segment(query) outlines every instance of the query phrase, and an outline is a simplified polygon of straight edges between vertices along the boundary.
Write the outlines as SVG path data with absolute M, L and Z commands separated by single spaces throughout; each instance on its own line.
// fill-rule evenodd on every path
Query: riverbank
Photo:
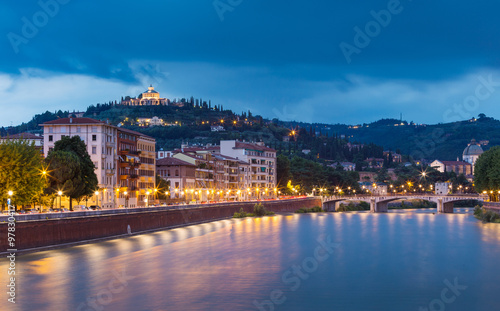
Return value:
M 37 217 L 37 214 L 16 216 L 15 229 L 16 249 L 20 252 L 29 252 L 45 250 L 49 248 L 62 247 L 90 243 L 101 240 L 119 237 L 126 235 L 132 235 L 201 223 L 232 218 L 235 212 L 242 210 L 251 213 L 256 202 L 232 202 L 234 203 L 191 205 L 186 208 L 172 210 L 157 208 L 153 210 L 133 209 L 127 210 L 103 211 L 99 214 L 83 215 L 76 213 L 47 214 L 31 221 L 30 217 Z M 310 208 L 321 205 L 321 199 L 312 197 L 296 199 L 267 201 L 260 202 L 266 209 L 273 212 L 293 212 L 300 208 Z M 3 221 L 0 225 L 0 234 L 3 238 L 0 243 L 0 253 L 6 253 L 9 248 L 7 239 L 8 223 Z M 39 219 L 44 217 L 48 219 Z

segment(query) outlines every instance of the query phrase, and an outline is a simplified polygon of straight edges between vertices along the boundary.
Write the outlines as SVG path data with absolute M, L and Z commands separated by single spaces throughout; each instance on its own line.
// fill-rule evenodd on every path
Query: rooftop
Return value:
M 160 159 L 156 161 L 156 165 L 159 166 L 187 166 L 196 167 L 196 166 L 190 163 L 180 160 L 176 158 L 171 157 L 167 157 L 167 158 Z
M 273 149 L 265 146 L 263 145 L 248 143 L 247 143 L 236 141 L 235 149 L 247 149 L 251 150 L 266 151 L 275 152 L 277 151 Z
M 43 140 L 43 137 L 30 133 L 18 133 L 20 134 L 15 134 L 2 137 L 0 138 L 5 139 L 34 139 Z
M 106 122 L 90 118 L 86 118 L 82 117 L 84 118 L 62 118 L 51 121 L 46 122 L 42 124 L 42 126 L 47 125 L 56 125 L 77 124 L 106 124 Z
M 465 148 L 463 152 L 463 156 L 472 155 L 480 155 L 484 152 L 481 146 L 473 139 L 469 145 Z

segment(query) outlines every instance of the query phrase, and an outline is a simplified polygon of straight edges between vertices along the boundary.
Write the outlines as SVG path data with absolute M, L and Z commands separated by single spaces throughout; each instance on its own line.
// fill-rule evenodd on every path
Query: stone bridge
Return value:
M 396 194 L 392 195 L 373 195 L 337 196 L 323 197 L 322 201 L 323 203 L 323 209 L 327 211 L 338 210 L 341 202 L 348 201 L 362 201 L 370 203 L 370 211 L 375 213 L 386 212 L 388 211 L 388 203 L 397 200 L 413 200 L 415 199 L 428 201 L 437 203 L 437 211 L 440 213 L 453 213 L 453 203 L 456 202 L 470 200 L 486 201 L 489 197 L 481 195 L 457 195 L 428 195 L 424 194 L 418 195 L 401 195 Z

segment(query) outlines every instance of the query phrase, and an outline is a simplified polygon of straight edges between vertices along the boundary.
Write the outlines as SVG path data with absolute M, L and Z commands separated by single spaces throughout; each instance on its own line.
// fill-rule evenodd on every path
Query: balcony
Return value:
M 111 176 L 115 174 L 115 170 L 113 169 L 106 169 L 105 171 L 106 175 L 111 175 Z

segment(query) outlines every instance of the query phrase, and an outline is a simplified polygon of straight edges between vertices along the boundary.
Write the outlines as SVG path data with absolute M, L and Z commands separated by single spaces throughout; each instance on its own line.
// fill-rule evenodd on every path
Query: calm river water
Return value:
M 435 210 L 395 211 L 385 214 L 372 214 L 367 212 L 278 215 L 264 218 L 222 221 L 80 246 L 25 255 L 17 258 L 17 304 L 8 303 L 6 292 L 0 306 L 2 310 L 241 310 L 499 310 L 500 280 L 500 224 L 482 224 L 474 218 L 470 209 L 455 209 L 455 214 L 434 214 Z M 7 284 L 7 261 L 3 258 L 0 265 L 1 284 Z

